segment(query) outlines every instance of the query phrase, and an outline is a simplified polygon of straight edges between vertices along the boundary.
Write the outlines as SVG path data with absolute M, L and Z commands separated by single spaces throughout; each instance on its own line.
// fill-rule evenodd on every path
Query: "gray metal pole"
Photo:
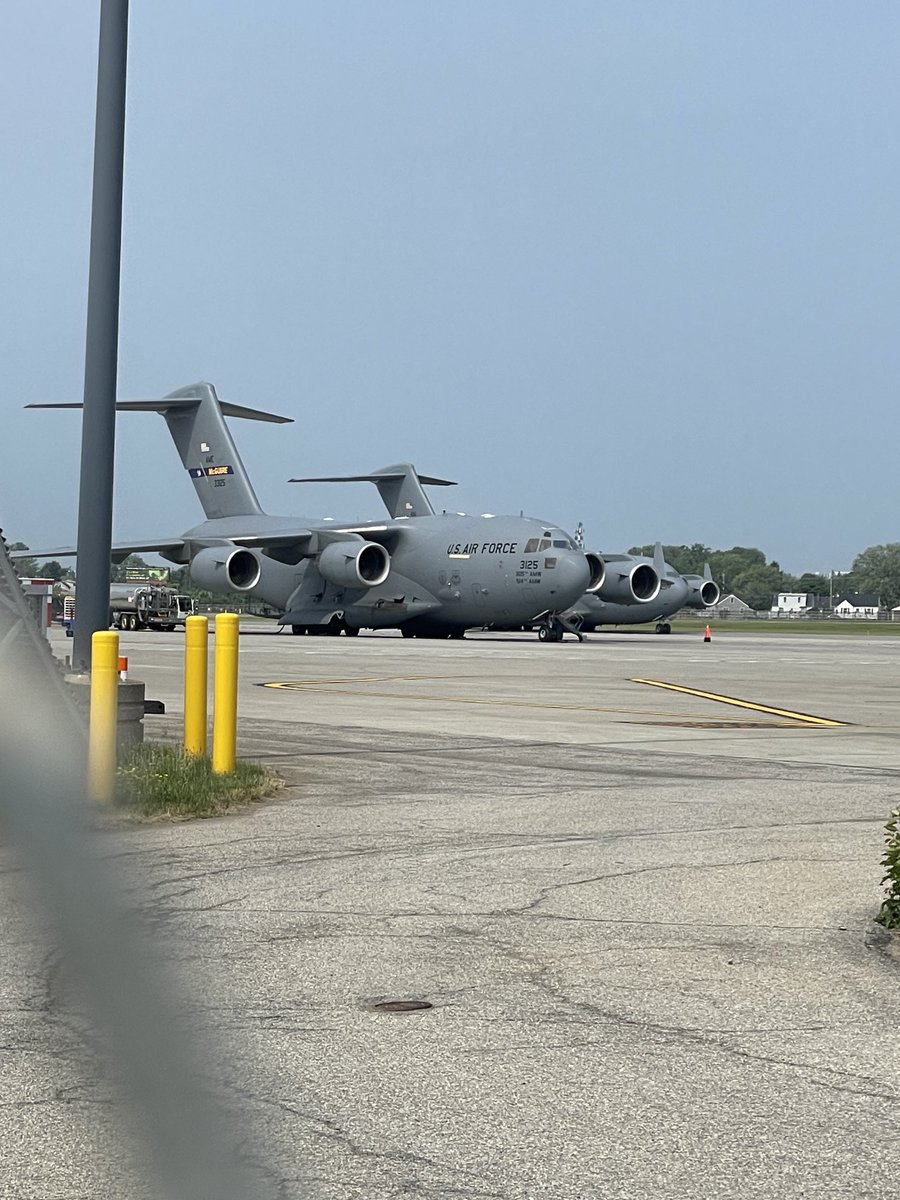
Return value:
M 77 594 L 72 666 L 79 671 L 89 670 L 93 632 L 108 628 L 117 379 L 118 323 L 126 80 L 128 0 L 101 0 L 88 300 L 77 551 Z

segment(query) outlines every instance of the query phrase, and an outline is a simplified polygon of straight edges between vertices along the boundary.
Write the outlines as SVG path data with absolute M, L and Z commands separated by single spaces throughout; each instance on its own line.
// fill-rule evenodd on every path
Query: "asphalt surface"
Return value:
M 894 1197 L 900 1189 L 900 964 L 867 945 L 866 930 L 879 904 L 883 824 L 900 791 L 900 722 L 896 701 L 900 640 L 878 638 L 700 635 L 596 634 L 583 644 L 544 645 L 523 634 L 434 643 L 388 635 L 297 639 L 254 624 L 241 636 L 240 753 L 278 769 L 287 787 L 272 801 L 224 819 L 96 833 L 188 990 L 196 1033 L 267 1195 L 291 1197 L 554 1198 Z M 98 1051 L 90 1022 L 61 985 L 66 950 L 37 936 L 31 884 L 9 849 L 4 852 L 0 917 L 0 1196 L 47 1199 L 151 1195 L 132 1147 L 134 1120 L 119 1100 L 114 1066 Z M 180 736 L 182 635 L 123 634 L 121 651 L 168 715 L 146 719 L 148 739 Z M 377 1011 L 378 1001 L 425 1000 L 431 1008 L 401 1013 Z M 661 682 L 750 703 L 750 708 L 653 685 Z

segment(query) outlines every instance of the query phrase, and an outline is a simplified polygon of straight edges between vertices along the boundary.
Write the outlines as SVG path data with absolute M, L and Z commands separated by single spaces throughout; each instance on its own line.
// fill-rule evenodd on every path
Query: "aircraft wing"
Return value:
M 305 558 L 315 558 L 329 543 L 362 539 L 380 542 L 390 549 L 396 541 L 397 531 L 390 524 L 370 522 L 348 524 L 323 522 L 316 523 L 310 528 L 276 529 L 258 533 L 209 533 L 206 537 L 200 529 L 189 535 L 189 539 L 195 545 L 231 543 L 246 549 L 257 550 L 278 561 L 294 566 Z
M 230 541 L 248 548 L 264 549 L 291 546 L 304 553 L 313 541 L 345 540 L 358 535 L 368 537 L 373 535 L 393 533 L 392 527 L 384 522 L 367 522 L 348 524 L 327 522 L 309 529 L 294 529 L 268 531 L 257 534 L 211 535 L 208 540 Z M 206 541 L 201 533 L 191 540 Z M 317 552 L 312 548 L 311 553 Z
M 111 557 L 113 561 L 120 562 L 132 554 L 157 553 L 168 556 L 182 554 L 186 545 L 183 537 L 167 539 L 157 539 L 152 541 L 117 543 L 111 547 Z M 77 548 L 71 546 L 42 550 L 27 550 L 11 552 L 10 557 L 14 559 L 34 558 L 42 562 L 77 556 Z
M 248 549 L 260 550 L 281 561 L 295 563 L 303 558 L 314 556 L 323 545 L 333 541 L 348 540 L 359 536 L 380 542 L 394 542 L 403 525 L 399 522 L 325 523 L 309 529 L 297 528 L 231 535 L 225 532 L 209 531 L 206 535 L 202 530 L 176 538 L 114 543 L 111 549 L 111 560 L 118 563 L 132 554 L 157 553 L 175 563 L 185 564 L 191 561 L 193 547 L 226 543 L 232 543 Z M 77 547 L 69 546 L 42 550 L 15 551 L 9 556 L 13 559 L 35 558 L 41 562 L 77 556 Z

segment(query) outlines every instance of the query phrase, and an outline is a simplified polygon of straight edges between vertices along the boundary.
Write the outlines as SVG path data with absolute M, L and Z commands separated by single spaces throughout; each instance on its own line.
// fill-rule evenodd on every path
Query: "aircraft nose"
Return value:
M 591 576 L 590 566 L 582 551 L 567 550 L 558 556 L 554 582 L 556 586 L 556 600 L 560 608 L 564 608 L 574 603 L 587 590 Z

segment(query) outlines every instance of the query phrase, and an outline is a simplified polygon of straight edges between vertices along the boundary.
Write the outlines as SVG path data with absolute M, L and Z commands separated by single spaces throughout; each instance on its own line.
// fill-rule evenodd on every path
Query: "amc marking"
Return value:
M 216 466 L 189 468 L 189 474 L 191 478 L 215 477 L 219 476 L 230 475 L 234 473 L 233 467 L 229 465 L 218 465 Z
M 643 684 L 725 704 L 789 719 L 803 725 L 824 728 L 832 728 L 845 727 L 848 723 L 766 705 L 692 688 L 665 682 L 639 678 L 633 678 L 631 682 Z

